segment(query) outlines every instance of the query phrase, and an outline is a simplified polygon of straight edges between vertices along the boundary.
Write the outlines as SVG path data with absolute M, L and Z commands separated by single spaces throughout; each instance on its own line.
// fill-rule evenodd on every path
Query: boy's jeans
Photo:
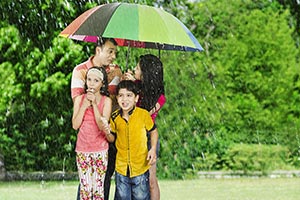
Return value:
M 150 200 L 149 178 L 149 171 L 148 171 L 143 174 L 139 176 L 133 177 L 131 178 L 127 176 L 124 176 L 116 172 L 115 171 L 116 187 L 115 196 L 115 200 Z

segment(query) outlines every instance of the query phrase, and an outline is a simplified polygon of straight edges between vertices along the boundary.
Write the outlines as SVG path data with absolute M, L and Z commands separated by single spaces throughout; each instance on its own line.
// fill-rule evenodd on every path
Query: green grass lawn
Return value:
M 161 199 L 164 200 L 202 200 L 200 199 L 209 200 L 300 200 L 300 178 L 238 178 L 236 179 L 201 179 L 182 181 L 176 181 L 160 180 L 159 182 L 161 190 Z M 61 181 L 59 182 L 0 182 L 0 199 L 4 200 L 75 200 L 78 183 L 73 181 Z M 114 190 L 114 183 L 112 189 L 111 194 Z M 114 199 L 112 194 L 110 199 Z

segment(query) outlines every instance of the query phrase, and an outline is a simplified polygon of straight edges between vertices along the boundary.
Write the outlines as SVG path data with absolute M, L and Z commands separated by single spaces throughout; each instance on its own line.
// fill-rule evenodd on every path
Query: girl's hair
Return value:
M 105 71 L 104 67 L 92 66 L 94 67 L 89 68 L 86 74 L 86 78 L 84 79 L 87 80 L 87 75 L 89 70 L 93 69 L 97 69 L 98 70 L 103 74 L 103 78 L 102 82 L 103 84 L 101 88 L 100 89 L 100 94 L 107 96 L 109 96 L 108 86 L 108 82 L 106 70 Z M 85 92 L 87 89 L 87 85 L 86 80 L 85 82 Z
M 136 95 L 134 96 L 138 95 L 138 90 L 136 85 L 135 82 L 134 82 L 130 80 L 123 80 L 117 85 L 117 89 L 116 90 L 118 95 L 120 89 L 127 89 L 127 90 L 132 92 Z
M 139 65 L 142 73 L 141 74 L 141 83 L 140 88 L 141 92 L 140 101 L 140 107 L 141 107 L 149 111 L 153 108 L 154 108 L 160 96 L 160 95 L 164 94 L 164 90 L 163 69 L 163 65 L 159 58 L 151 54 L 147 54 L 145 55 L 141 55 L 139 59 Z

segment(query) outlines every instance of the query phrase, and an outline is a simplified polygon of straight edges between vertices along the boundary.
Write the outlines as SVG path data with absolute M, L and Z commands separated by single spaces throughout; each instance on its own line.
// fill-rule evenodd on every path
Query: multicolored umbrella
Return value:
M 125 3 L 111 3 L 98 6 L 86 11 L 77 18 L 60 33 L 60 36 L 82 41 L 93 42 L 97 42 L 100 37 L 114 38 L 119 46 L 126 46 L 142 48 L 148 48 L 164 50 L 197 51 L 203 51 L 202 47 L 194 36 L 182 22 L 169 13 L 159 8 L 144 5 Z

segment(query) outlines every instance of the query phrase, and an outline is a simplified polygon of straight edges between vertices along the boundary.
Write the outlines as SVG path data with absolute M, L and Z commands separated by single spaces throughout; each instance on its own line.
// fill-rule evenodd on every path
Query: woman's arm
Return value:
M 151 165 L 155 164 L 156 162 L 156 150 L 158 139 L 158 132 L 156 127 L 155 129 L 150 132 L 151 140 L 151 147 L 148 153 L 147 160 L 149 161 L 148 164 Z
M 151 110 L 149 112 L 151 116 L 153 113 L 157 112 L 162 108 L 166 101 L 166 99 L 164 95 L 165 94 L 161 94 L 156 104 L 155 103 L 155 107 Z

